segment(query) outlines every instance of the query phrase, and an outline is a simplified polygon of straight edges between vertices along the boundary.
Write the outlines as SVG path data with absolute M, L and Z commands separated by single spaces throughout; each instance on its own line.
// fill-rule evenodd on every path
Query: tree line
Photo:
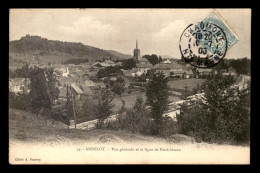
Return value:
M 49 110 L 53 107 L 54 103 L 55 100 L 58 99 L 59 94 L 59 90 L 57 86 L 57 84 L 58 80 L 57 80 L 55 75 L 54 74 L 54 70 L 51 68 L 46 68 L 44 69 L 36 67 L 30 69 L 28 65 L 26 65 L 21 68 L 16 69 L 12 74 L 8 73 L 13 77 L 28 78 L 30 79 L 30 92 L 28 93 L 22 93 L 16 94 L 11 91 L 9 91 L 9 105 L 11 108 L 15 108 L 32 111 L 32 112 L 36 113 L 40 113 L 41 112 L 45 109 L 45 110 Z

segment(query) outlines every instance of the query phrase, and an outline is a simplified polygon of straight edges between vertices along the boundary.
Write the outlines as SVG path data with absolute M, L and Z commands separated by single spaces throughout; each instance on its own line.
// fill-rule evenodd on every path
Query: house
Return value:
M 64 66 L 60 66 L 62 67 L 55 67 L 54 70 L 57 74 L 63 77 L 68 77 L 69 73 L 69 68 Z
M 106 60 L 101 63 L 108 64 L 109 66 L 113 66 L 118 65 L 116 63 L 111 60 Z
M 170 76 L 171 75 L 171 71 L 173 70 L 168 69 L 164 70 L 157 70 L 164 73 L 166 77 Z
M 232 76 L 236 76 L 236 73 L 232 72 L 224 72 L 226 73 L 222 73 L 222 75 L 227 76 L 231 75 Z
M 90 77 L 96 77 L 97 73 L 97 71 L 88 71 L 86 75 Z
M 84 83 L 81 83 L 80 82 L 79 87 L 83 92 L 84 95 L 93 96 L 94 94 L 90 87 L 88 86 Z
M 121 71 L 122 71 L 124 76 L 129 77 L 134 77 L 138 75 L 136 74 L 138 71 L 138 69 L 136 68 L 134 68 L 130 70 L 125 70 L 121 69 Z
M 184 78 L 189 79 L 189 78 L 193 78 L 194 76 L 193 72 L 191 71 L 186 70 L 185 73 L 185 74 Z
M 89 87 L 96 86 L 94 82 L 90 80 L 87 79 L 84 81 L 87 86 Z
M 116 81 L 117 79 L 117 77 L 111 77 L 110 80 L 112 81 Z
M 57 80 L 59 81 L 59 85 L 60 87 L 58 88 L 62 88 L 67 86 L 65 85 L 69 85 L 76 82 L 78 79 L 75 77 L 61 77 Z
M 179 76 L 180 80 L 181 79 L 185 78 L 185 71 L 183 70 L 180 70 L 172 72 L 174 73 L 174 76 Z
M 90 89 L 94 90 L 105 89 L 106 87 L 104 83 L 102 82 L 95 82 L 95 86 L 90 86 Z
M 30 92 L 30 82 L 29 78 L 16 78 L 9 80 L 9 90 L 15 93 L 26 93 Z
M 146 63 L 146 61 L 141 61 L 141 62 L 136 64 L 136 68 L 139 73 L 140 74 L 147 73 L 147 71 L 153 68 L 153 65 L 149 63 Z M 146 58 L 142 58 L 145 59 L 148 61 Z
M 132 75 L 131 70 L 123 70 L 122 68 L 123 75 L 127 77 L 131 77 Z
M 80 99 L 81 95 L 84 93 L 81 88 L 77 85 L 75 84 L 77 83 L 73 83 L 72 85 L 71 83 L 71 90 L 72 94 L 74 97 L 74 99 Z
M 77 77 L 81 78 L 85 77 L 83 76 L 86 75 L 84 71 L 82 70 L 76 70 L 74 74 L 78 75 L 77 76 Z
M 163 61 L 163 64 L 171 64 L 172 62 L 168 59 L 167 59 Z
M 39 61 L 37 60 L 32 60 L 29 62 L 29 67 L 31 68 L 40 66 L 39 65 Z
M 197 73 L 199 77 L 206 76 L 210 74 L 213 70 L 214 69 L 209 69 L 199 68 L 201 69 L 197 69 Z
M 101 68 L 102 68 L 110 66 L 114 66 L 116 64 L 114 63 L 115 64 L 110 64 L 103 62 L 94 62 L 96 63 L 92 64 L 92 67 L 96 68 L 94 67 Z
M 181 71 L 183 69 L 181 68 L 175 68 L 171 70 L 174 72 L 175 71 Z

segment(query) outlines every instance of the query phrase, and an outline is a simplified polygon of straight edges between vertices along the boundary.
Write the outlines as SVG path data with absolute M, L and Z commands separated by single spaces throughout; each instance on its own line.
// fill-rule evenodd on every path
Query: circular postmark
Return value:
M 226 35 L 220 27 L 215 24 L 211 23 L 201 22 L 197 24 L 190 24 L 183 32 L 180 38 L 179 47 L 183 58 L 187 62 L 193 66 L 201 68 L 206 68 L 211 67 L 219 63 L 225 56 L 227 49 L 228 45 Z

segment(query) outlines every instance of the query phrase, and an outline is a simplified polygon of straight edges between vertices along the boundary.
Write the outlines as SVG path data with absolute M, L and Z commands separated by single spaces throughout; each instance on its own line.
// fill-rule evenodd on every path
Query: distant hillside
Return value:
M 108 52 L 122 59 L 128 59 L 133 58 L 133 56 L 128 54 L 123 54 L 119 52 L 112 50 L 105 50 Z
M 114 54 L 107 51 L 80 43 L 67 42 L 50 40 L 43 38 L 39 36 L 33 36 L 27 35 L 19 40 L 11 41 L 9 43 L 9 51 L 10 55 L 9 60 L 10 64 L 21 61 L 24 62 L 28 62 L 32 60 L 32 57 L 37 57 L 40 61 L 45 62 L 52 62 L 56 61 L 56 63 L 60 63 L 61 61 L 65 61 L 69 59 L 74 58 L 88 59 L 89 61 L 100 60 L 104 58 L 110 58 L 113 60 L 121 57 L 117 56 Z

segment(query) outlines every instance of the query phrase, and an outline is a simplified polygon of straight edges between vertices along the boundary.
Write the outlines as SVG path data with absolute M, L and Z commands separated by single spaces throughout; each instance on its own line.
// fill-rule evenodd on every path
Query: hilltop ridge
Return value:
M 114 51 L 108 51 L 98 48 L 80 43 L 72 42 L 67 42 L 55 40 L 49 40 L 40 36 L 36 36 L 26 35 L 19 40 L 11 41 L 9 43 L 9 64 L 13 64 L 21 62 L 21 63 L 30 62 L 34 56 L 42 62 L 49 62 L 54 63 L 52 62 L 60 63 L 73 58 L 87 59 L 90 61 L 100 60 L 104 58 L 111 58 L 112 60 L 119 59 L 124 59 L 130 56 Z

